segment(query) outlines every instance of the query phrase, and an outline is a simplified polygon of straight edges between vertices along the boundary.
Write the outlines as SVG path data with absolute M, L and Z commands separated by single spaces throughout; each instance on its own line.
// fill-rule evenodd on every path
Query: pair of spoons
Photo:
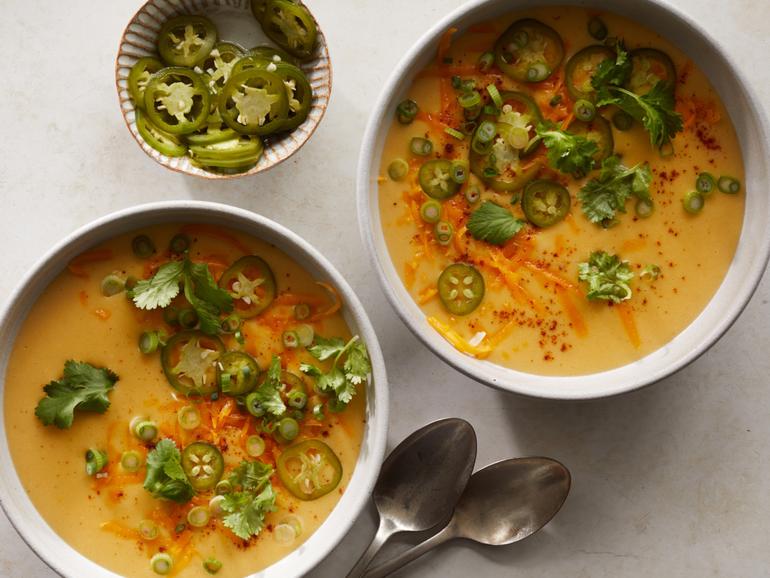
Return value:
M 569 494 L 571 479 L 569 471 L 557 461 L 540 457 L 509 459 L 492 464 L 473 474 L 477 448 L 475 432 L 469 422 L 456 418 L 449 418 L 432 423 L 415 432 L 400 443 L 384 462 L 373 493 L 373 498 L 380 516 L 379 528 L 370 545 L 346 578 L 383 578 L 437 546 L 452 539 L 462 538 L 489 545 L 504 545 L 519 541 L 535 533 L 548 523 L 559 510 Z M 436 534 L 384 563 L 367 570 L 371 561 L 391 536 L 401 532 L 419 532 L 441 527 Z

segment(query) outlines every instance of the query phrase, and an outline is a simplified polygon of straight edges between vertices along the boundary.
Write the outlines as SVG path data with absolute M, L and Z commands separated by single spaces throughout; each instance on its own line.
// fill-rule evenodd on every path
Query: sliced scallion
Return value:
M 718 187 L 721 192 L 728 194 L 737 194 L 741 189 L 741 185 L 739 181 L 735 178 L 730 176 L 720 176 L 718 180 Z
M 406 177 L 409 171 L 409 166 L 408 162 L 401 158 L 396 158 L 389 164 L 387 169 L 388 175 L 393 181 L 399 181 Z
M 700 212 L 703 208 L 704 204 L 704 199 L 701 193 L 695 191 L 691 191 L 685 195 L 682 201 L 684 209 L 688 212 L 692 214 L 696 214 Z
M 407 99 L 398 104 L 396 110 L 396 114 L 398 122 L 405 125 L 411 124 L 419 112 L 419 107 L 416 102 L 410 99 Z
M 285 347 L 291 349 L 297 348 L 300 344 L 299 337 L 295 330 L 288 330 L 283 332 L 282 338 L 282 342 Z
M 575 102 L 573 110 L 576 118 L 584 122 L 589 122 L 594 119 L 596 112 L 596 107 L 589 101 L 584 99 L 580 99 Z
M 303 409 L 306 407 L 308 398 L 307 399 L 307 394 L 302 391 L 295 390 L 288 393 L 287 398 L 287 402 L 290 407 L 297 409 Z
M 134 238 L 131 243 L 132 250 L 135 256 L 142 259 L 147 259 L 156 253 L 156 248 L 152 240 L 146 235 L 139 235 Z
M 419 137 L 413 137 L 410 142 L 410 150 L 414 155 L 421 156 L 427 156 L 431 154 L 433 150 L 433 145 L 431 141 L 425 138 Z
M 303 320 L 308 318 L 311 314 L 311 310 L 309 305 L 305 303 L 299 303 L 294 306 L 293 312 L 295 319 L 299 320 Z
M 184 308 L 178 311 L 178 321 L 181 327 L 185 329 L 193 329 L 197 326 L 199 319 L 196 311 L 192 308 Z
M 312 414 L 314 418 L 319 421 L 323 421 L 325 417 L 323 409 L 323 404 L 319 403 L 315 403 L 312 408 Z
M 245 400 L 245 405 L 248 412 L 255 417 L 261 417 L 265 415 L 265 410 L 260 401 L 259 395 L 255 392 L 248 394 Z
M 204 506 L 195 506 L 188 511 L 187 520 L 190 525 L 194 527 L 205 527 L 209 523 L 211 516 L 208 508 Z
M 159 431 L 156 423 L 141 417 L 137 417 L 132 420 L 130 428 L 133 434 L 140 440 L 146 443 L 153 442 L 158 436 Z
M 186 252 L 189 248 L 191 243 L 189 237 L 186 235 L 181 233 L 176 235 L 171 239 L 169 244 L 169 248 L 172 253 L 179 254 Z
M 638 199 L 635 205 L 635 211 L 637 216 L 641 218 L 648 218 L 653 214 L 654 210 L 654 206 L 651 200 L 647 199 Z
M 290 417 L 286 417 L 281 419 L 277 427 L 277 431 L 283 439 L 290 441 L 294 440 L 299 434 L 299 426 L 298 421 Z
M 197 428 L 202 424 L 201 415 L 197 407 L 193 405 L 186 405 L 179 409 L 177 413 L 177 420 L 181 428 L 189 431 Z
M 434 231 L 435 235 L 438 242 L 442 245 L 447 245 L 451 242 L 454 232 L 454 228 L 452 224 L 447 221 L 439 221 L 435 224 Z
M 315 335 L 314 330 L 312 326 L 308 324 L 301 324 L 293 328 L 299 339 L 299 345 L 303 347 L 307 347 L 311 345 L 314 339 Z
M 157 539 L 159 535 L 159 528 L 157 524 L 153 521 L 148 519 L 144 519 L 139 522 L 138 527 L 138 531 L 140 536 L 143 540 L 150 541 Z
M 158 331 L 148 331 L 141 334 L 138 341 L 138 347 L 141 353 L 146 354 L 151 354 L 155 352 L 161 344 L 161 340 Z
M 225 497 L 222 495 L 217 495 L 212 497 L 208 505 L 209 510 L 212 517 L 220 517 L 223 513 L 222 504 L 225 500 Z
M 173 560 L 171 556 L 164 552 L 159 552 L 152 557 L 150 561 L 151 569 L 157 574 L 162 575 L 166 575 L 170 573 L 173 567 Z
M 144 461 L 142 456 L 139 452 L 132 450 L 124 451 L 121 457 L 121 468 L 125 471 L 131 473 L 137 472 L 142 466 Z
M 85 469 L 88 476 L 93 476 L 102 471 L 108 462 L 108 458 L 106 452 L 93 448 L 89 448 L 85 454 Z
M 480 197 L 480 191 L 478 187 L 474 185 L 475 186 L 470 186 L 465 189 L 464 194 L 466 201 L 470 204 L 474 204 L 479 201 Z
M 223 495 L 231 492 L 233 488 L 231 482 L 228 480 L 220 480 L 215 487 L 215 493 L 218 495 Z
M 482 110 L 483 114 L 490 116 L 496 116 L 499 114 L 499 110 L 494 106 L 490 104 L 484 106 Z
M 441 204 L 436 200 L 431 199 L 422 204 L 420 208 L 420 215 L 423 221 L 432 224 L 436 223 L 440 220 L 442 209 Z
M 715 178 L 709 172 L 704 172 L 699 174 L 696 180 L 696 190 L 703 195 L 708 195 L 712 193 L 717 187 L 717 183 Z
M 109 297 L 119 294 L 125 290 L 125 280 L 115 273 L 111 273 L 103 278 L 100 285 L 102 295 Z
M 478 67 L 481 72 L 486 72 L 490 70 L 494 63 L 495 58 L 494 53 L 490 52 L 484 52 L 479 58 L 478 63 Z
M 527 71 L 526 75 L 529 82 L 539 82 L 546 79 L 551 73 L 550 69 L 545 62 L 538 62 L 531 65 Z
M 453 181 L 458 184 L 462 184 L 466 182 L 468 178 L 469 172 L 469 166 L 467 161 L 456 160 L 452 161 L 451 168 L 451 173 L 450 175 Z
M 223 566 L 222 562 L 215 558 L 209 557 L 203 562 L 203 566 L 206 571 L 210 574 L 215 574 L 219 572 Z
M 648 277 L 652 280 L 656 280 L 659 277 L 661 270 L 659 266 L 653 264 L 649 264 L 644 267 L 640 274 L 640 278 L 644 278 Z
M 465 135 L 462 131 L 455 129 L 451 127 L 445 127 L 444 132 L 450 136 L 458 140 L 464 140 L 465 136 Z
M 262 437 L 258 435 L 252 435 L 247 438 L 246 443 L 246 451 L 249 456 L 253 457 L 257 457 L 261 456 L 264 452 L 266 447 L 265 443 Z
M 499 91 L 497 87 L 493 84 L 488 84 L 486 89 L 489 94 L 492 101 L 497 108 L 501 109 L 503 105 L 503 101 Z
M 220 326 L 222 331 L 227 334 L 232 334 L 236 332 L 241 326 L 242 321 L 240 317 L 236 314 L 230 314 L 222 320 Z
M 480 105 L 482 101 L 481 96 L 478 91 L 473 90 L 473 91 L 462 94 L 457 98 L 459 105 L 464 109 L 468 109 Z

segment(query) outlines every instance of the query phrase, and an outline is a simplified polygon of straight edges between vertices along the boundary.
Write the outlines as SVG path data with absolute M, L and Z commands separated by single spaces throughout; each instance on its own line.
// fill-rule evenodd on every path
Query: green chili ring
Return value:
M 263 68 L 250 68 L 231 76 L 221 92 L 218 108 L 223 121 L 231 128 L 240 134 L 267 135 L 282 129 L 288 117 L 289 102 L 283 80 L 278 75 Z
M 215 25 L 207 18 L 196 15 L 181 15 L 166 21 L 158 34 L 158 51 L 163 60 L 171 66 L 181 66 L 192 67 L 203 62 L 216 44 L 218 35 Z
M 158 128 L 172 134 L 189 134 L 201 128 L 206 123 L 210 109 L 211 95 L 201 76 L 190 69 L 179 67 L 168 67 L 152 75 L 145 90 L 145 107 L 148 117 Z
M 185 331 L 176 334 L 170 338 L 161 351 L 161 365 L 167 379 L 172 387 L 186 396 L 200 396 L 209 395 L 217 391 L 217 370 L 216 363 L 225 351 L 224 345 L 218 337 L 207 335 L 197 331 Z

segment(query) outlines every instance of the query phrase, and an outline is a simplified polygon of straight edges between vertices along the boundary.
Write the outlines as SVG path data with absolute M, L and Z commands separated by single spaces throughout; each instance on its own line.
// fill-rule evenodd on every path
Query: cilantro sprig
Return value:
M 588 284 L 587 299 L 592 300 L 604 300 L 619 303 L 632 297 L 632 291 L 629 284 L 634 275 L 627 263 L 623 261 L 616 255 L 611 255 L 604 251 L 595 251 L 590 255 L 589 261 L 578 264 L 578 279 Z
M 331 369 L 325 372 L 315 365 L 304 363 L 300 364 L 300 370 L 307 375 L 316 378 L 316 388 L 323 393 L 333 395 L 339 407 L 349 404 L 356 392 L 356 386 L 365 382 L 371 370 L 371 364 L 365 344 L 360 340 L 359 336 L 355 336 L 347 342 L 340 338 L 324 338 L 316 335 L 314 345 L 307 348 L 308 352 L 319 361 L 333 360 Z
M 164 438 L 159 441 L 153 450 L 148 453 L 146 462 L 147 466 L 145 479 L 143 487 L 156 498 L 182 503 L 189 501 L 194 496 L 194 490 L 181 465 L 181 454 L 174 441 L 168 438 Z
M 108 395 L 118 380 L 118 376 L 107 368 L 98 368 L 86 363 L 69 360 L 65 362 L 62 378 L 52 381 L 44 387 L 46 396 L 39 401 L 34 414 L 47 426 L 52 424 L 61 429 L 69 429 L 73 423 L 75 410 L 104 413 L 111 404 Z
M 650 200 L 650 193 L 649 188 L 653 176 L 647 163 L 640 163 L 631 168 L 627 168 L 621 164 L 619 157 L 613 155 L 603 161 L 601 170 L 597 178 L 593 178 L 581 188 L 578 194 L 582 209 L 587 218 L 593 223 L 597 223 L 615 218 L 617 212 L 625 213 L 625 205 L 628 198 L 634 196 L 640 199 Z
M 522 220 L 517 218 L 507 209 L 491 201 L 484 201 L 471 215 L 467 224 L 467 229 L 474 238 L 496 245 L 501 245 L 505 243 L 519 232 L 526 223 Z
M 258 461 L 243 461 L 228 478 L 233 490 L 224 494 L 221 509 L 228 514 L 223 517 L 223 523 L 239 538 L 247 540 L 261 532 L 265 524 L 265 514 L 275 510 L 275 503 L 276 495 L 269 479 L 273 472 L 273 467 Z
M 580 179 L 593 169 L 596 162 L 594 156 L 600 151 L 597 143 L 581 135 L 576 135 L 552 126 L 540 123 L 537 128 L 537 134 L 542 140 L 547 150 L 547 157 L 549 165 L 560 172 L 571 175 Z
M 186 258 L 180 261 L 171 261 L 162 265 L 152 277 L 138 282 L 132 292 L 133 302 L 137 308 L 147 310 L 167 307 L 179 294 L 183 285 L 185 298 L 197 313 L 201 331 L 210 335 L 218 334 L 221 330 L 219 316 L 223 313 L 229 313 L 233 308 L 232 296 L 224 289 L 218 287 L 205 263 L 194 263 Z
M 279 356 L 273 356 L 271 363 L 266 373 L 266 378 L 262 384 L 255 390 L 254 395 L 265 412 L 277 417 L 282 415 L 286 412 L 286 407 L 280 395 L 280 390 L 282 385 L 281 378 L 281 361 Z

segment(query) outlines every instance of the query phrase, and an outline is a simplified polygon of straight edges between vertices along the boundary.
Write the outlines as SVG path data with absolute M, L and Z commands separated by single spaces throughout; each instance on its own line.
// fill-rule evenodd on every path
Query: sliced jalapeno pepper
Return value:
M 208 395 L 217 391 L 217 362 L 225 351 L 224 343 L 217 337 L 207 335 L 197 331 L 187 331 L 178 333 L 171 337 L 161 351 L 161 362 L 164 373 L 171 386 L 183 394 L 189 396 Z
M 224 141 L 238 138 L 240 135 L 223 123 L 217 109 L 216 109 L 208 116 L 206 124 L 202 129 L 185 137 L 189 145 L 202 146 L 210 145 Z
M 471 265 L 459 263 L 447 266 L 438 278 L 438 290 L 440 299 L 447 310 L 454 315 L 460 316 L 469 314 L 476 309 L 483 299 L 485 292 L 485 285 L 483 277 L 479 271 Z
M 201 76 L 190 69 L 178 67 L 170 67 L 163 69 L 152 76 L 145 90 L 145 107 L 150 120 L 161 129 L 172 134 L 189 134 L 201 128 L 206 122 L 210 109 L 211 95 Z
M 157 47 L 159 53 L 165 62 L 172 66 L 183 66 L 192 67 L 203 62 L 213 48 L 217 41 L 217 31 L 215 25 L 207 18 L 197 15 L 182 15 L 170 19 L 162 27 L 158 35 Z
M 286 0 L 268 0 L 265 9 L 265 14 L 261 21 L 264 31 L 276 44 L 301 60 L 310 60 L 313 56 L 316 46 L 318 33 L 316 24 L 311 14 L 303 5 L 290 2 Z
M 274 73 L 260 68 L 250 68 L 232 76 L 222 90 L 219 101 L 219 111 L 224 122 L 234 130 L 242 134 L 266 135 L 279 130 L 288 117 L 289 104 L 285 86 L 280 77 Z
M 284 84 L 286 91 L 288 102 L 288 117 L 284 122 L 280 129 L 289 131 L 294 129 L 304 122 L 310 111 L 313 95 L 311 86 L 306 76 L 302 70 L 289 63 L 278 62 L 268 65 L 268 70 L 275 72 L 280 77 Z M 273 65 L 276 68 L 272 70 Z
M 632 66 L 631 74 L 627 83 L 627 89 L 639 95 L 645 95 L 659 82 L 664 82 L 669 90 L 674 91 L 676 85 L 677 77 L 675 65 L 669 56 L 660 50 L 649 48 L 643 48 L 632 51 L 630 55 Z
M 569 212 L 571 204 L 571 198 L 567 189 L 558 183 L 547 180 L 535 180 L 528 184 L 524 191 L 521 203 L 524 214 L 531 223 L 542 228 L 549 227 L 563 220 Z
M 257 256 L 245 256 L 236 261 L 230 268 L 225 271 L 219 281 L 219 286 L 229 292 L 234 301 L 235 311 L 242 319 L 256 316 L 268 307 L 276 296 L 276 284 L 274 275 L 268 264 L 261 258 Z
M 607 120 L 597 114 L 590 122 L 574 121 L 570 124 L 568 129 L 570 133 L 580 135 L 597 144 L 598 150 L 594 157 L 598 164 L 603 160 L 613 154 L 614 146 L 614 139 L 611 125 Z
M 452 177 L 452 162 L 445 159 L 435 159 L 425 162 L 420 168 L 418 178 L 422 190 L 429 196 L 436 199 L 446 199 L 456 194 L 459 190 L 460 186 Z
M 239 396 L 248 394 L 256 387 L 259 374 L 259 367 L 256 360 L 250 355 L 241 351 L 231 351 L 224 354 L 218 362 L 218 380 L 221 391 L 225 394 L 232 396 Z
M 224 470 L 224 462 L 223 457 L 219 449 L 209 443 L 201 442 L 195 442 L 185 447 L 182 453 L 182 467 L 192 486 L 197 492 L 212 491 L 221 478 Z
M 520 150 L 519 157 L 525 158 L 531 155 L 540 146 L 540 141 L 536 138 L 536 127 L 543 119 L 542 113 L 539 107 L 529 95 L 520 92 L 506 91 L 501 94 L 502 105 L 500 113 L 496 119 L 497 123 L 498 133 L 510 143 L 515 142 L 517 136 L 526 142 L 525 147 L 516 147 Z M 511 113 L 517 113 L 527 118 L 526 126 L 516 126 L 511 129 L 506 127 L 511 125 Z M 519 136 L 513 133 L 519 131 Z
M 135 108 L 144 109 L 145 105 L 144 96 L 145 89 L 152 75 L 165 67 L 164 63 L 153 57 L 145 57 L 138 60 L 132 67 L 129 73 L 128 80 L 128 88 L 129 94 L 134 104 Z
M 495 134 L 489 141 L 489 146 L 482 150 L 471 149 L 469 161 L 471 172 L 484 182 L 487 186 L 498 192 L 508 192 L 521 189 L 542 169 L 543 159 L 535 158 L 522 163 L 520 158 L 532 153 L 532 147 L 537 148 L 535 144 L 530 144 L 520 154 L 504 137 L 510 126 L 500 123 L 495 125 Z M 489 123 L 484 122 L 479 127 L 478 131 Z
M 283 62 L 291 64 L 298 65 L 298 60 L 281 48 L 267 45 L 261 45 L 250 49 L 247 52 L 247 56 L 259 58 L 274 62 Z
M 337 487 L 342 477 L 342 466 L 338 457 L 328 445 L 318 439 L 309 439 L 292 446 L 283 451 L 277 461 L 277 473 L 282 483 L 291 494 L 302 500 L 315 500 L 329 493 Z
M 214 47 L 201 65 L 202 68 L 208 76 L 207 86 L 215 93 L 219 93 L 226 83 L 229 78 L 236 63 L 245 53 L 244 49 L 238 45 L 230 42 L 218 42 Z
M 201 146 L 191 144 L 189 148 L 191 157 L 194 162 L 205 167 L 226 168 L 236 168 L 254 165 L 259 159 L 263 151 L 263 144 L 260 138 L 255 136 L 237 135 L 234 138 Z
M 153 125 L 140 109 L 135 110 L 137 130 L 145 142 L 160 153 L 170 157 L 179 157 L 184 156 L 187 152 L 187 147 L 174 135 L 166 132 Z
M 584 99 L 594 103 L 596 99 L 596 92 L 592 85 L 592 80 L 600 64 L 607 59 L 611 60 L 615 58 L 615 53 L 605 45 L 592 45 L 581 50 L 571 57 L 565 66 L 565 83 L 569 93 L 574 100 Z
M 499 68 L 512 79 L 521 82 L 539 82 L 548 78 L 558 67 L 564 58 L 564 49 L 562 41 L 558 33 L 550 27 L 535 19 L 523 19 L 515 22 L 497 39 L 494 48 L 496 62 Z

